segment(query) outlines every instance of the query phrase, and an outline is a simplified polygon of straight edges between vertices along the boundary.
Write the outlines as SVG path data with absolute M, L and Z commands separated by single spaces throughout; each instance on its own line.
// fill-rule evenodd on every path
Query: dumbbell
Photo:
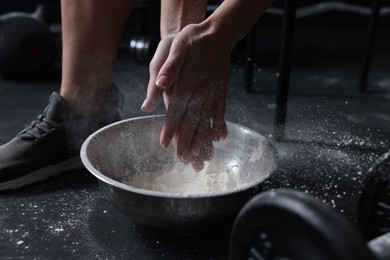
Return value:
M 49 27 L 46 23 L 52 12 L 52 4 L 39 4 L 34 13 L 14 12 L 4 14 L 0 16 L 0 73 L 3 78 L 14 80 L 36 78 L 45 75 L 53 66 L 56 56 L 56 45 L 54 36 L 50 31 Z
M 130 39 L 131 40 L 127 43 L 121 43 L 119 47 L 120 47 L 120 51 L 121 51 L 127 55 L 128 55 L 133 59 L 141 63 L 146 64 L 151 61 L 152 58 L 157 48 L 158 44 L 158 40 L 154 38 L 146 36 L 138 36 Z
M 149 62 L 152 58 L 154 54 L 158 44 L 158 40 L 154 39 L 150 37 L 135 37 L 130 40 L 130 42 L 128 48 L 129 48 L 130 56 L 140 62 L 143 63 Z
M 386 233 L 390 232 L 390 150 L 379 158 L 369 170 L 363 181 L 363 189 L 360 195 L 358 206 L 358 223 L 364 234 L 368 240 Z
M 131 38 L 128 46 L 131 57 L 142 63 L 150 62 L 154 54 L 157 47 L 159 41 L 158 37 L 155 36 L 150 29 L 152 25 L 150 19 L 152 14 L 159 10 L 159 1 L 149 0 L 138 0 L 135 6 L 136 8 L 135 14 L 137 19 L 138 28 L 137 36 Z
M 358 229 L 330 207 L 310 196 L 299 191 L 288 189 L 278 189 L 273 191 L 267 191 L 252 198 L 240 211 L 233 226 L 231 238 L 229 255 L 231 260 L 256 259 L 302 259 L 319 260 L 323 259 L 340 260 L 357 260 L 390 259 L 390 232 L 370 241 L 367 245 Z

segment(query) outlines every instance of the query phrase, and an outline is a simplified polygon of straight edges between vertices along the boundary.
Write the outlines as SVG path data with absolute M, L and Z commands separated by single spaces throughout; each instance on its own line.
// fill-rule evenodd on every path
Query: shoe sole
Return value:
M 74 170 L 85 169 L 81 161 L 80 157 L 74 157 L 68 160 L 67 160 L 55 165 L 52 165 L 42 168 L 22 177 L 6 182 L 0 184 L 0 191 L 11 190 L 15 190 L 34 183 L 40 181 L 44 180 L 50 177 L 55 176 L 68 171 Z

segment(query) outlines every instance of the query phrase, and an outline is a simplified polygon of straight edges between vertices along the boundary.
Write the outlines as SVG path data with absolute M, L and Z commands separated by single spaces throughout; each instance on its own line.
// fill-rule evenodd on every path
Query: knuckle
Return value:
M 149 68 L 151 72 L 155 71 L 158 67 L 158 63 L 156 59 L 153 58 L 149 64 Z

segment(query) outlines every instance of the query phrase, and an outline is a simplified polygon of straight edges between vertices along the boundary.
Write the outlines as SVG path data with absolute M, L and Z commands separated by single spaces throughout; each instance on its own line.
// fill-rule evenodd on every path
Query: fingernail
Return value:
M 180 159 L 185 165 L 187 165 L 191 162 L 184 157 L 185 156 L 181 156 Z
M 159 88 L 165 90 L 167 87 L 169 83 L 168 81 L 168 77 L 166 75 L 162 75 L 157 79 L 156 84 Z
M 199 156 L 200 152 L 195 150 L 192 150 L 192 156 L 197 157 Z
M 163 148 L 167 149 L 169 147 L 169 143 L 166 143 L 160 142 L 160 144 Z
M 141 110 L 145 112 L 147 112 L 147 100 L 144 100 L 143 104 L 141 106 Z

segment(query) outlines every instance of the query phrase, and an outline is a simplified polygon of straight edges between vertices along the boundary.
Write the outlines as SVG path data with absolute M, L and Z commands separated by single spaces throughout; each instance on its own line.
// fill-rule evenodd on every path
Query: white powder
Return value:
M 203 170 L 199 172 L 194 171 L 191 165 L 181 166 L 176 165 L 175 169 L 167 170 L 162 173 L 154 172 L 140 172 L 135 174 L 128 180 L 124 181 L 124 183 L 133 187 L 155 191 L 180 194 L 181 195 L 198 195 L 225 191 L 235 189 L 239 186 L 238 177 L 234 172 L 238 167 L 237 165 L 231 166 L 220 167 L 211 161 L 210 163 L 205 163 L 205 166 Z

